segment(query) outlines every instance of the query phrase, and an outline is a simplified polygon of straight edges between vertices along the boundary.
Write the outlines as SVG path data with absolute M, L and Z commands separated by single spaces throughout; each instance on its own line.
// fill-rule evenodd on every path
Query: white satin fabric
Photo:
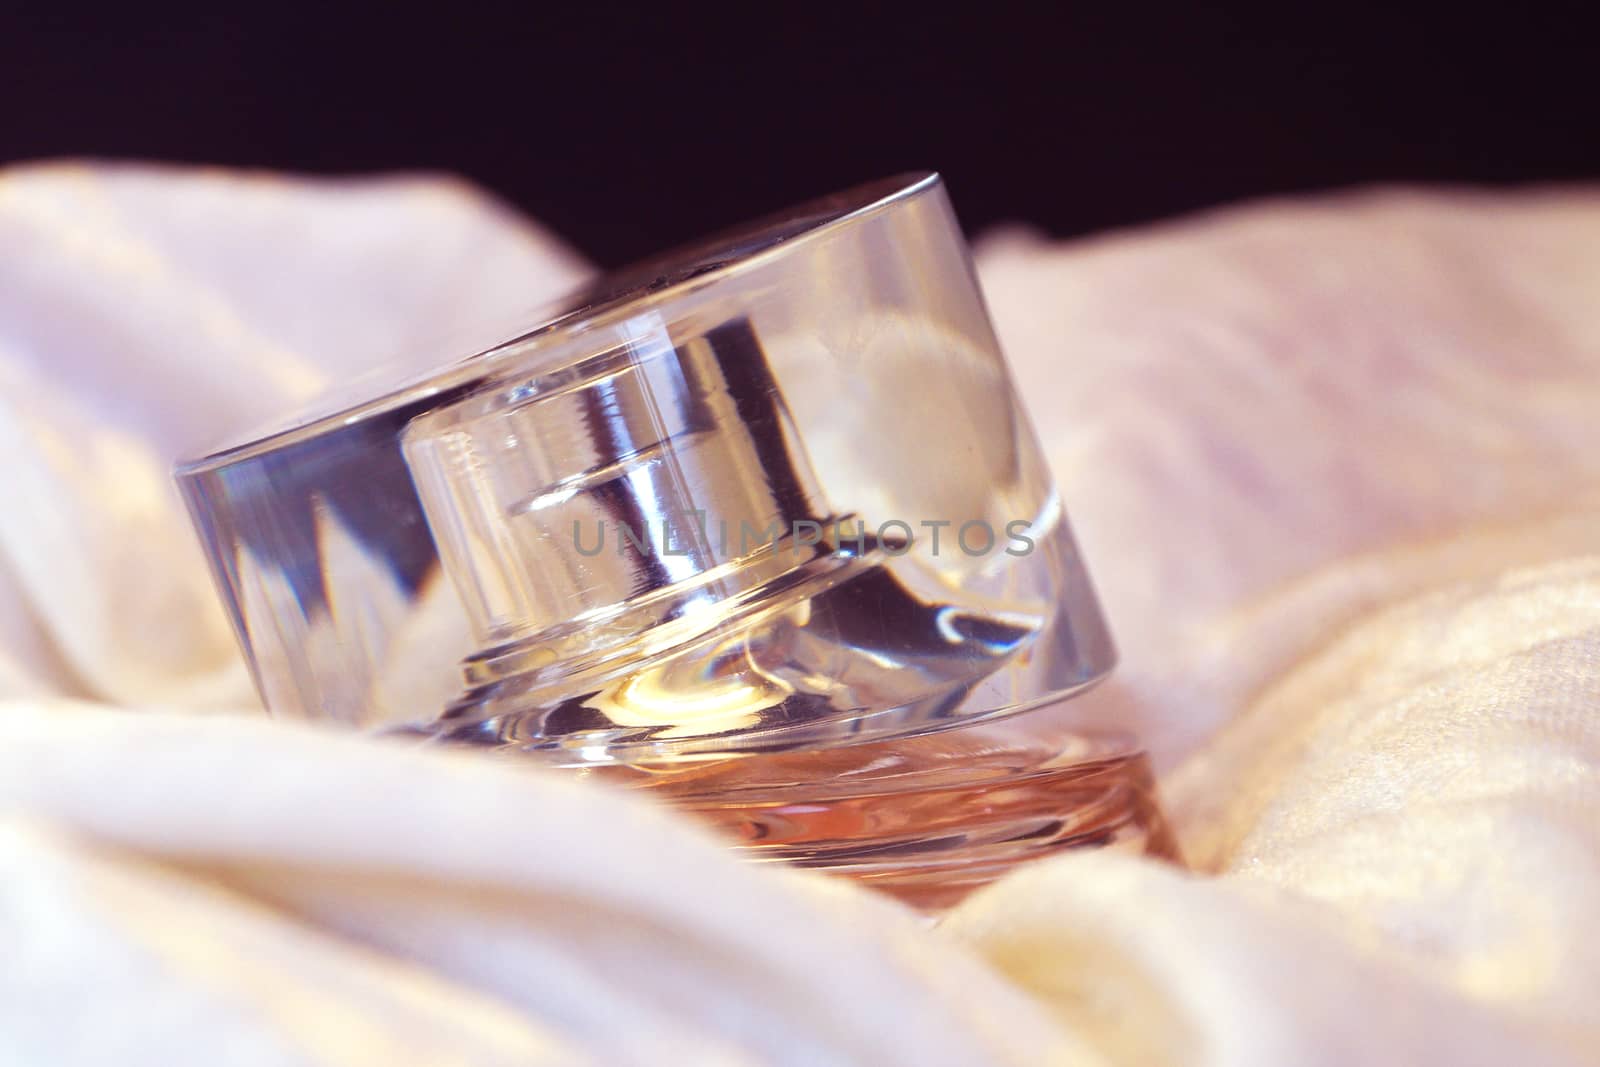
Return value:
M 739 862 L 695 827 L 634 798 L 476 755 L 429 753 L 262 718 L 165 472 L 169 459 L 376 363 L 489 340 L 585 269 L 547 235 L 449 180 L 306 181 L 195 171 L 56 165 L 0 174 L 0 1065 L 788 1064 L 1556 1064 L 1600 1062 L 1600 197 L 1582 190 L 1501 194 L 1386 192 L 1256 206 L 1061 246 L 1016 231 L 984 242 L 979 264 L 995 315 L 1125 653 L 1118 680 L 1096 692 L 1150 739 L 1193 874 L 1118 855 L 1077 854 L 1020 869 L 932 927 L 849 884 Z

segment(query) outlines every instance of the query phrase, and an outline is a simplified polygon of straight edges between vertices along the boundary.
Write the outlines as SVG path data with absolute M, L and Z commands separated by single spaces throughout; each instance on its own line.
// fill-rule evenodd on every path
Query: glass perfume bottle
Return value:
M 1114 844 L 1168 856 L 1174 852 L 1137 742 L 1070 699 L 1112 669 L 1114 651 L 1041 451 L 1010 384 L 954 215 L 937 176 L 891 179 L 821 200 L 606 278 L 541 327 L 499 347 L 178 468 L 180 482 L 267 705 L 276 713 L 334 720 L 432 742 L 487 746 L 651 792 L 719 826 L 753 855 L 852 875 L 924 908 L 941 908 L 1023 860 L 1078 846 Z

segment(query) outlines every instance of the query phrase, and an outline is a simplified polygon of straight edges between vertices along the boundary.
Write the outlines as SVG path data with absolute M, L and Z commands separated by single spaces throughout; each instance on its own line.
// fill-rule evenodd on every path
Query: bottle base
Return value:
M 1043 738 L 1016 729 L 1017 718 L 1004 723 L 828 750 L 749 756 L 652 769 L 628 767 L 626 778 L 715 827 L 757 861 L 782 862 L 852 878 L 932 914 L 943 910 L 1022 863 L 1080 848 L 1114 848 L 1181 863 L 1178 847 L 1160 808 L 1148 758 L 1121 738 L 1075 736 L 1046 745 Z

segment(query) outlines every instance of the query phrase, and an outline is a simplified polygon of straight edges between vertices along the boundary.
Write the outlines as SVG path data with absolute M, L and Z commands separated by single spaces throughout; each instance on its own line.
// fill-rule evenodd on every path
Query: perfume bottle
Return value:
M 331 720 L 423 742 L 480 746 L 646 791 L 707 819 L 754 856 L 852 875 L 926 909 L 942 908 L 1021 861 L 1074 847 L 1110 845 L 1174 855 L 1138 742 L 1071 699 L 1112 669 L 1114 650 L 1042 453 L 1010 383 L 955 217 L 937 175 L 893 178 L 805 205 L 604 278 L 532 331 L 490 350 L 291 421 L 284 428 L 179 467 L 178 478 L 266 704 L 277 714 Z

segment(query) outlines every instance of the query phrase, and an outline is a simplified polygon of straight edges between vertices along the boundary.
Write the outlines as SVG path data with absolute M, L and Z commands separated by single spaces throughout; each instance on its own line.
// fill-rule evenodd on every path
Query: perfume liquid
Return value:
M 1179 852 L 1160 810 L 1148 761 L 1124 738 L 1005 737 L 979 728 L 914 739 L 872 743 L 838 750 L 742 758 L 658 768 L 628 767 L 612 777 L 652 791 L 722 832 L 754 858 L 843 874 L 928 912 L 942 911 L 1022 862 L 1077 848 L 1113 847 L 1176 861 Z

